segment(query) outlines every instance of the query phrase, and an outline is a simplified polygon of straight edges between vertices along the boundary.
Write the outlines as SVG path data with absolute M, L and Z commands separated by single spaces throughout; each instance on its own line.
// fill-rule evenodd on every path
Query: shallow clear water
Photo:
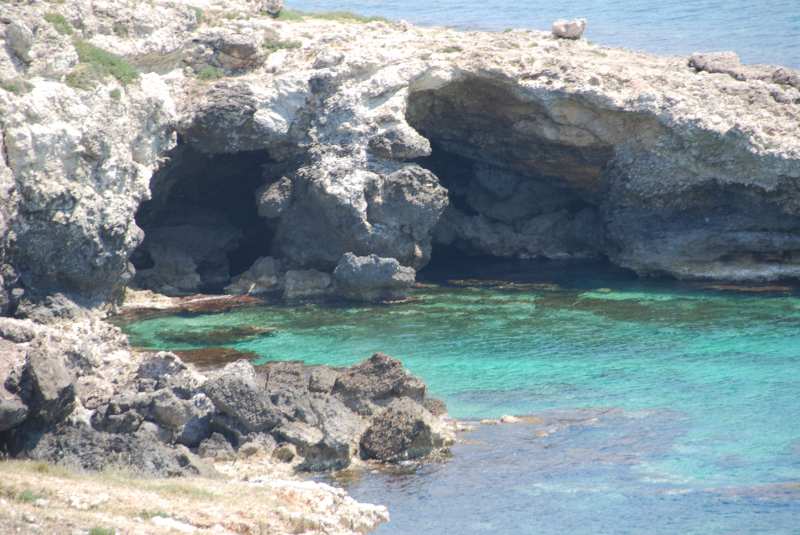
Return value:
M 397 357 L 426 381 L 433 395 L 444 398 L 453 416 L 472 419 L 510 414 L 538 414 L 545 420 L 539 425 L 481 426 L 455 449 L 453 460 L 406 475 L 374 474 L 349 483 L 349 491 L 361 500 L 388 504 L 394 520 L 378 533 L 800 533 L 800 297 L 792 293 L 750 294 L 703 290 L 695 286 L 639 281 L 593 268 L 549 270 L 523 264 L 509 277 L 519 284 L 462 287 L 445 285 L 415 291 L 416 302 L 390 306 L 318 306 L 250 308 L 220 315 L 159 318 L 128 326 L 134 345 L 169 348 L 158 332 L 245 324 L 278 327 L 278 334 L 235 344 L 238 349 L 258 352 L 265 359 L 302 359 L 312 363 L 351 364 L 379 350 Z
M 473 29 L 501 30 L 509 28 L 549 29 L 551 22 L 559 18 L 584 17 L 588 19 L 587 38 L 601 44 L 668 54 L 687 54 L 698 51 L 735 50 L 747 63 L 772 63 L 800 67 L 800 2 L 795 0 L 564 0 L 556 2 L 548 0 L 493 0 L 479 1 L 442 0 L 434 1 L 368 0 L 288 0 L 287 5 L 294 9 L 312 11 L 345 10 L 367 15 L 383 16 L 392 19 L 402 19 L 421 24 L 450 26 Z

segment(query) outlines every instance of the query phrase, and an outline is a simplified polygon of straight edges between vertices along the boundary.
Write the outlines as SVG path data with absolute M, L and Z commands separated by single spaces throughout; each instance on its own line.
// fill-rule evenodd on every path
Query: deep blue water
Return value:
M 492 0 L 478 1 L 446 0 L 430 1 L 370 0 L 287 0 L 288 7 L 306 11 L 346 10 L 366 15 L 375 15 L 393 19 L 402 19 L 419 24 L 449 26 L 471 29 L 502 30 L 510 27 L 547 30 L 556 18 L 584 17 L 588 19 L 587 39 L 603 44 L 665 54 L 685 55 L 698 51 L 734 50 L 745 63 L 773 63 L 800 68 L 800 1 L 796 0 L 533 0 Z

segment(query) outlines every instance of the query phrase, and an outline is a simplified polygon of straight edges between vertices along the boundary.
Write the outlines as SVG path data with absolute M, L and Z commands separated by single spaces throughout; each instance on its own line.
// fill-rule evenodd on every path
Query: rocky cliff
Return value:
M 800 83 L 796 72 L 769 66 L 743 67 L 732 56 L 658 57 L 530 31 L 488 33 L 414 27 L 402 22 L 369 21 L 341 15 L 303 16 L 288 11 L 273 19 L 258 1 L 76 1 L 64 3 L 4 2 L 0 23 L 0 190 L 2 286 L 0 305 L 8 313 L 25 294 L 37 298 L 60 290 L 92 304 L 112 301 L 136 274 L 137 285 L 174 293 L 221 289 L 242 278 L 237 291 L 248 291 L 263 273 L 247 273 L 254 264 L 277 266 L 268 285 L 320 292 L 337 285 L 330 275 L 346 254 L 396 259 L 401 266 L 419 269 L 440 249 L 509 257 L 579 258 L 600 256 L 645 275 L 736 280 L 774 279 L 800 276 Z

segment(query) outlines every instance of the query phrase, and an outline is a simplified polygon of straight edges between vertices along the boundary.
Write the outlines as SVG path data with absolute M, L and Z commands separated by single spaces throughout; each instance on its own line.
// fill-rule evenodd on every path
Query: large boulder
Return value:
M 288 301 L 292 301 L 310 299 L 318 299 L 326 296 L 330 293 L 332 279 L 330 274 L 315 270 L 291 270 L 286 272 L 284 286 L 284 290 L 283 297 Z
M 404 297 L 415 281 L 415 269 L 403 266 L 394 258 L 382 258 L 375 255 L 360 257 L 348 252 L 343 255 L 334 271 L 334 278 L 337 294 L 348 299 L 364 301 L 377 301 L 393 299 Z
M 360 442 L 361 454 L 364 459 L 372 459 L 387 462 L 395 462 L 424 457 L 438 449 L 452 444 L 453 438 L 451 434 L 442 428 L 437 420 L 421 405 L 408 398 L 400 398 L 394 400 L 380 413 L 373 419 L 371 424 L 364 433 Z
M 144 475 L 163 477 L 190 475 L 213 475 L 215 471 L 184 447 L 171 447 L 163 444 L 151 430 L 143 429 L 131 434 L 119 434 L 99 432 L 85 425 L 73 425 L 61 424 L 43 434 L 31 448 L 25 450 L 25 455 L 33 459 L 65 464 L 89 470 L 100 470 L 122 466 L 129 466 Z
M 225 286 L 226 293 L 242 295 L 246 294 L 250 295 L 267 293 L 280 289 L 283 281 L 283 275 L 281 262 L 273 257 L 261 257 L 245 272 L 235 277 L 229 286 Z
M 559 19 L 553 22 L 552 27 L 552 35 L 557 38 L 573 40 L 576 40 L 581 38 L 586 28 L 587 22 L 585 18 L 571 20 Z
M 366 416 L 374 415 L 380 408 L 398 397 L 407 397 L 416 402 L 421 403 L 425 396 L 426 387 L 422 381 L 405 370 L 400 361 L 382 353 L 376 353 L 367 360 L 359 364 L 343 370 L 336 380 L 332 392 L 349 408 L 359 414 Z
M 21 395 L 30 409 L 30 415 L 45 424 L 53 424 L 62 420 L 71 412 L 75 405 L 75 394 L 74 377 L 70 374 L 65 365 L 63 356 L 57 344 L 52 344 L 48 339 L 37 339 L 27 354 L 27 361 L 20 382 L 20 389 Z
M 269 431 L 284 420 L 282 413 L 269 399 L 266 389 L 266 377 L 257 373 L 251 364 L 245 361 L 239 361 L 228 365 L 209 379 L 202 387 L 202 391 L 213 403 L 218 413 L 214 418 L 212 423 L 220 426 L 229 432 L 243 434 Z

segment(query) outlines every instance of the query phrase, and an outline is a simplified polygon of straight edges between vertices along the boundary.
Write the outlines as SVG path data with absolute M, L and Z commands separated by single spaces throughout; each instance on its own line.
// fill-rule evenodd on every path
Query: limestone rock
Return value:
M 390 402 L 395 397 L 407 397 L 419 403 L 423 401 L 425 394 L 425 386 L 423 382 L 406 371 L 403 367 L 401 362 L 382 353 L 376 353 L 364 362 L 344 370 L 337 379 L 333 388 L 333 393 L 343 401 L 346 405 L 357 413 L 363 415 L 372 415 L 379 411 L 379 406 Z
M 213 433 L 210 437 L 202 441 L 198 447 L 198 455 L 203 458 L 208 458 L 225 461 L 235 458 L 236 454 L 229 442 L 220 433 Z
M 144 430 L 133 434 L 115 434 L 98 432 L 84 426 L 62 425 L 44 434 L 33 447 L 25 452 L 29 458 L 67 464 L 89 470 L 100 470 L 122 465 L 134 467 L 142 474 L 160 477 L 187 475 L 211 475 L 215 471 L 183 447 L 173 448 L 165 445 L 152 435 Z
M 260 216 L 268 218 L 274 218 L 278 217 L 287 209 L 291 202 L 292 194 L 292 180 L 287 177 L 283 177 L 276 181 L 267 185 L 260 189 L 256 192 L 256 200 L 258 207 L 258 212 Z
M 576 40 L 581 38 L 586 28 L 587 23 L 586 19 L 581 18 L 581 19 L 568 20 L 560 19 L 553 22 L 552 31 L 553 36 L 557 38 Z
M 28 415 L 28 407 L 18 398 L 6 395 L 0 393 L 0 432 L 6 431 L 15 427 L 22 423 Z M 2 390 L 3 386 L 0 386 L 0 390 Z
M 286 272 L 283 298 L 290 301 L 295 300 L 314 299 L 323 297 L 328 294 L 331 287 L 332 279 L 330 275 L 316 270 L 290 270 Z
M 26 363 L 21 380 L 21 391 L 30 411 L 31 416 L 46 424 L 53 424 L 62 420 L 72 411 L 75 401 L 75 387 L 73 383 L 74 379 L 65 367 L 62 354 L 58 350 L 58 346 L 46 345 L 46 342 L 39 340 L 37 344 L 29 350 Z
M 374 459 L 387 462 L 395 462 L 423 457 L 442 447 L 452 444 L 453 437 L 440 429 L 431 414 L 420 405 L 407 398 L 401 398 L 393 401 L 375 418 L 362 437 L 360 443 L 362 455 L 365 459 Z
M 345 298 L 366 301 L 377 301 L 404 297 L 407 290 L 411 288 L 415 280 L 415 269 L 399 265 L 398 261 L 392 258 L 382 258 L 375 255 L 359 257 L 351 253 L 344 253 L 333 273 L 337 293 Z
M 31 60 L 30 52 L 34 42 L 34 36 L 31 30 L 23 23 L 15 21 L 6 26 L 5 35 L 6 43 L 22 62 L 29 63 Z
M 204 384 L 202 390 L 214 404 L 217 410 L 227 417 L 226 421 L 214 420 L 227 428 L 227 421 L 233 424 L 233 431 L 239 431 L 246 434 L 255 432 L 268 431 L 280 423 L 283 419 L 278 409 L 274 406 L 266 395 L 266 381 L 256 373 L 252 365 L 245 361 L 240 361 L 228 365 Z
M 234 278 L 231 284 L 225 287 L 225 293 L 254 295 L 266 293 L 273 291 L 279 290 L 283 282 L 282 278 L 283 274 L 280 261 L 272 257 L 261 257 L 245 272 Z
M 277 17 L 283 9 L 284 4 L 283 0 L 260 0 L 261 4 L 261 10 L 273 17 Z

